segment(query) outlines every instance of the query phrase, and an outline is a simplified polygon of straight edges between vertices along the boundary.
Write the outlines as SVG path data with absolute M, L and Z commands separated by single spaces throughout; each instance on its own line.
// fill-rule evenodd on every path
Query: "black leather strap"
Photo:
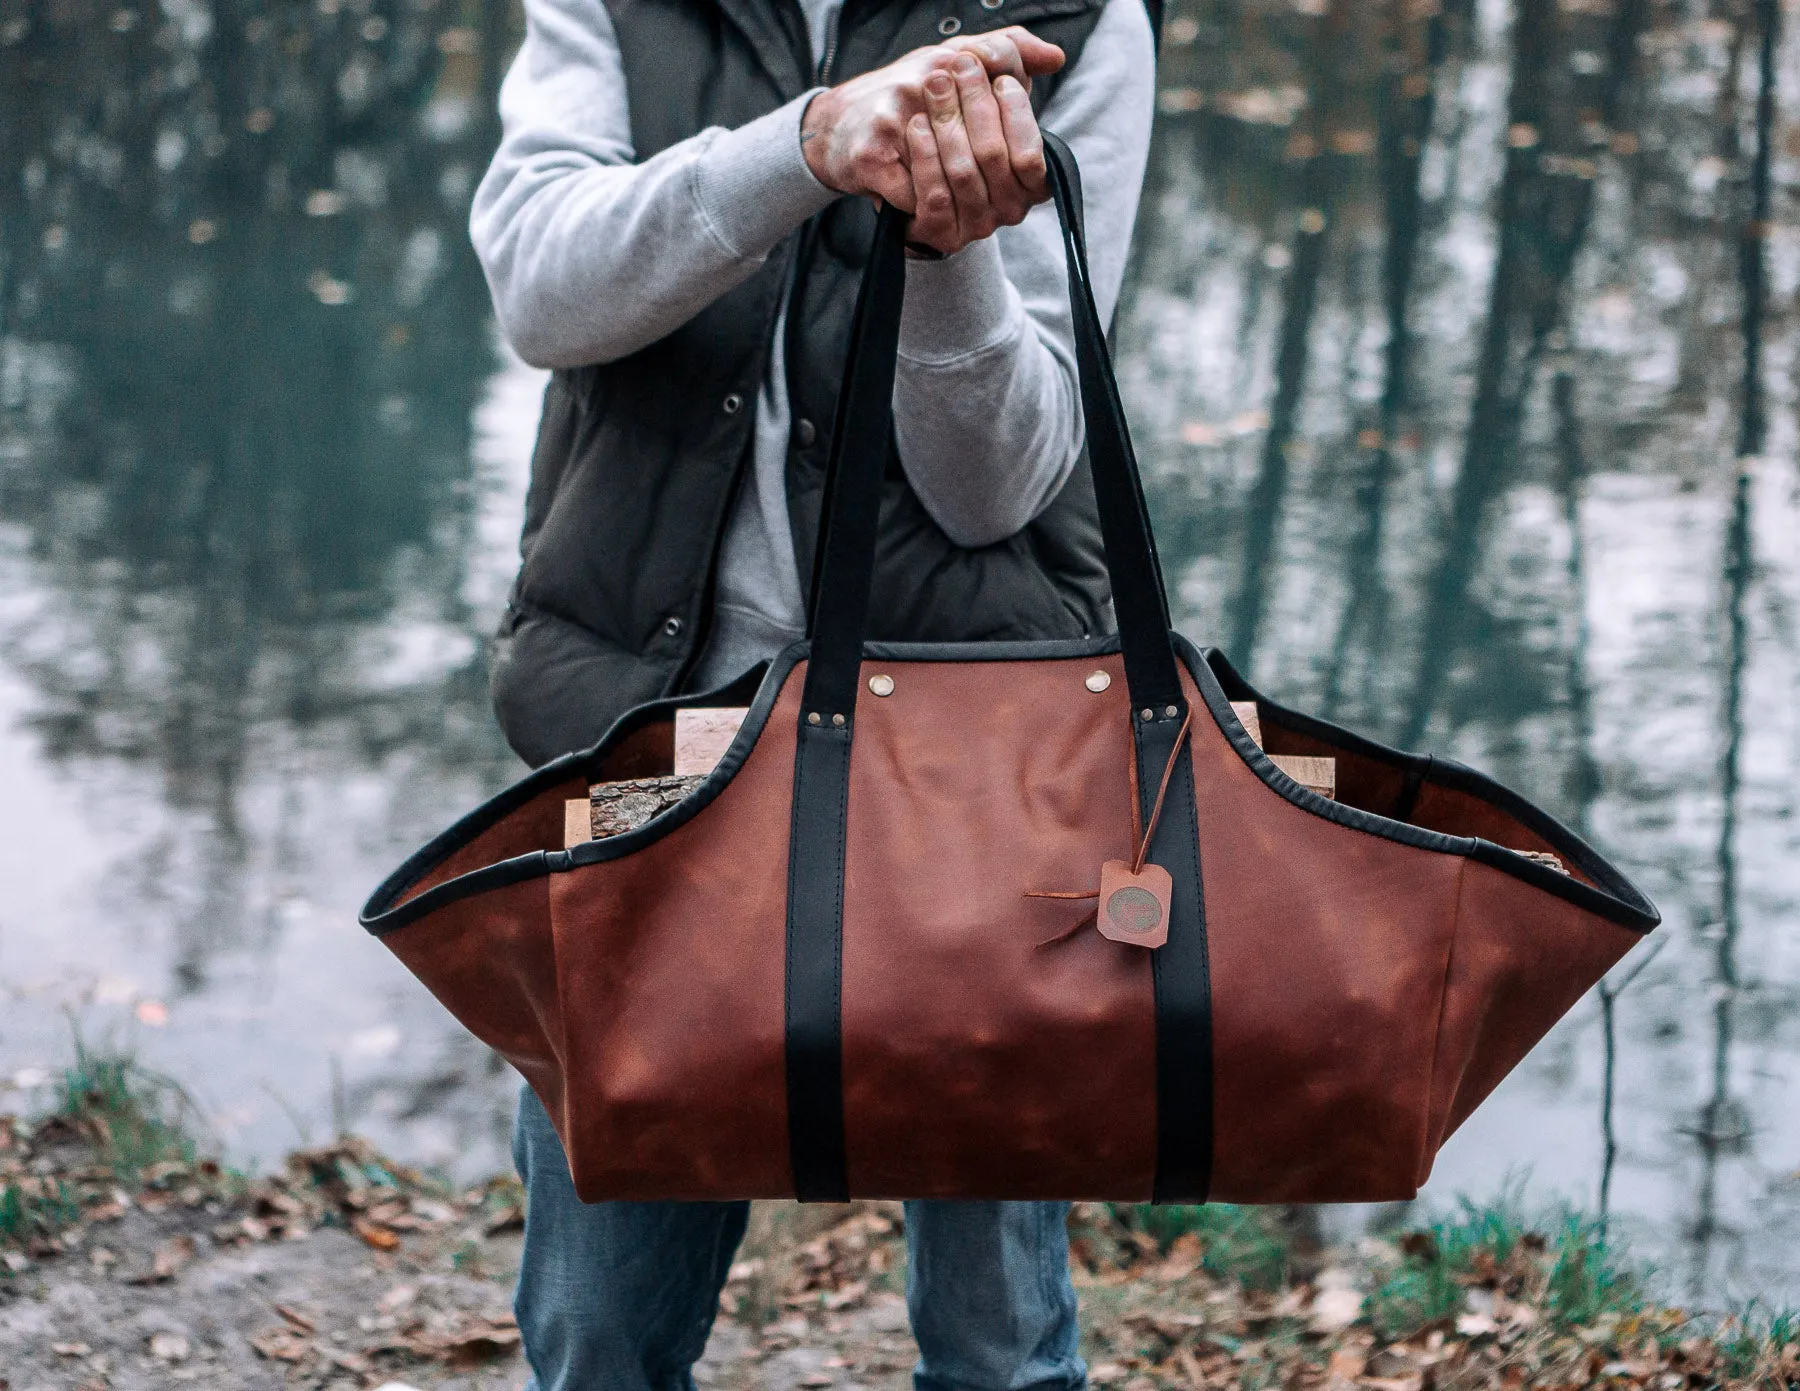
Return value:
M 1194 776 L 1189 744 L 1182 744 L 1147 858 L 1170 872 L 1172 884 L 1168 941 L 1151 955 L 1155 1005 L 1157 1129 L 1153 1201 L 1161 1203 L 1204 1203 L 1209 1190 L 1213 1147 L 1212 1036 L 1210 1017 L 1210 978 L 1198 840 Z M 1180 729 L 1176 722 L 1156 721 L 1137 727 L 1138 767 L 1159 772 L 1157 779 L 1139 778 L 1140 815 L 1148 822 L 1158 783 Z
M 904 214 L 884 207 L 858 302 L 822 506 L 819 558 L 809 618 L 810 655 L 802 702 L 791 825 L 787 935 L 786 1063 L 791 1157 L 796 1197 L 813 1201 L 842 1201 L 849 1196 L 844 1128 L 841 1028 L 842 911 L 850 758 L 879 519 L 880 489 L 892 431 L 892 398 L 904 280 Z M 1087 444 L 1129 691 L 1140 788 L 1152 798 L 1186 715 L 1164 589 L 1138 472 L 1087 270 L 1077 165 L 1065 143 L 1045 133 L 1050 186 L 1062 222 Z M 1168 870 L 1174 880 L 1169 942 L 1154 953 L 1158 1112 L 1156 1200 L 1203 1201 L 1209 1183 L 1212 1143 L 1210 994 L 1192 760 L 1183 746 L 1148 858 Z
M 874 248 L 859 298 L 828 469 L 819 565 L 810 621 L 812 652 L 802 711 L 853 720 L 875 551 L 881 481 L 892 427 L 892 393 L 904 283 L 905 215 L 888 206 L 878 219 Z M 1088 274 L 1079 209 L 1079 177 L 1073 156 L 1059 137 L 1044 134 L 1052 194 L 1062 221 L 1087 445 L 1133 709 L 1178 721 L 1185 714 L 1162 581 L 1136 464 Z
M 802 1201 L 848 1201 L 841 1056 L 841 935 L 845 837 L 851 743 L 849 728 L 802 723 L 796 762 L 789 859 L 785 991 L 785 1057 L 790 1155 L 795 1196 Z

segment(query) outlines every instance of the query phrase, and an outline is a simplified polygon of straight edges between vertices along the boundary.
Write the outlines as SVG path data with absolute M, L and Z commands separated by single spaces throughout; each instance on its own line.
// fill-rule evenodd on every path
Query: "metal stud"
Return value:
M 1175 717 L 1179 713 L 1178 706 L 1171 704 L 1166 707 L 1164 712 L 1166 717 L 1171 718 Z
M 847 721 L 845 715 L 841 713 L 835 713 L 832 717 L 832 722 L 835 727 L 841 728 L 845 726 Z
M 886 697 L 891 695 L 895 688 L 895 683 L 890 674 L 876 674 L 869 678 L 868 685 L 871 692 L 878 697 Z
M 819 712 L 812 712 L 807 715 L 808 724 L 816 726 L 822 724 L 822 718 Z
M 1154 719 L 1154 711 L 1148 707 L 1140 711 L 1140 717 L 1143 721 L 1148 722 Z
M 945 16 L 937 26 L 939 34 L 945 37 L 951 37 L 961 31 L 962 23 L 957 16 Z
M 1102 669 L 1091 672 L 1084 680 L 1084 684 L 1089 691 L 1095 693 L 1101 693 L 1108 689 L 1111 683 L 1110 673 Z

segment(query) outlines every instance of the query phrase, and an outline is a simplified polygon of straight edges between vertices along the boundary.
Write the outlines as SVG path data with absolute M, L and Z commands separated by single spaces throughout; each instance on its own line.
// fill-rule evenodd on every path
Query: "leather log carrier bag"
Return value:
M 902 218 L 884 211 L 859 302 L 831 468 L 809 636 L 724 691 L 665 699 L 630 710 L 594 747 L 540 768 L 425 846 L 375 891 L 362 920 L 468 1028 L 520 1070 L 549 1109 L 582 1199 L 1088 1198 L 1256 1203 L 1397 1200 L 1416 1193 L 1443 1142 L 1560 1016 L 1659 920 L 1649 900 L 1580 838 L 1521 797 L 1457 763 L 1393 750 L 1262 699 L 1223 659 L 1172 633 L 1139 479 L 1086 272 L 1073 157 L 1051 139 L 1051 181 L 1064 231 L 1089 450 L 1117 616 L 1116 639 L 896 646 L 864 641 L 904 280 Z M 748 704 L 724 757 L 684 796 L 637 828 L 564 848 L 565 804 L 596 784 L 670 774 L 678 709 Z M 1335 796 L 1312 790 L 1277 766 L 1296 757 L 1335 760 Z

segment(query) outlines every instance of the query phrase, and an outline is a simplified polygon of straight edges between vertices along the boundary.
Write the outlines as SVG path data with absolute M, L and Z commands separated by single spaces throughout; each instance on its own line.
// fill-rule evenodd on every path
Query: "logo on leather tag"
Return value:
M 1160 947 L 1167 942 L 1172 883 L 1169 873 L 1157 864 L 1147 864 L 1135 875 L 1125 861 L 1109 860 L 1102 867 L 1097 924 L 1102 935 L 1113 941 L 1146 948 Z

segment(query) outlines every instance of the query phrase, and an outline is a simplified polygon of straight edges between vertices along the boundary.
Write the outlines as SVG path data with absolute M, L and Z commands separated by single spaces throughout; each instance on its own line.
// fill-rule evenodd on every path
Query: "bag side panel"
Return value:
M 1192 737 L 1213 1000 L 1215 1144 L 1212 1199 L 1252 1203 L 1367 1201 L 1410 1199 L 1426 1139 L 1432 1042 L 1438 1026 L 1463 857 L 1412 847 L 1335 824 L 1296 806 L 1262 782 L 1199 704 Z
M 568 1040 L 565 1106 L 552 1110 L 579 1195 L 585 1199 L 727 1199 L 788 1196 L 792 1191 L 786 1127 L 784 997 L 787 849 L 800 695 L 806 667 L 790 672 L 759 739 L 732 780 L 691 820 L 632 854 L 550 875 L 549 897 Z
M 1432 1138 L 1421 1182 L 1437 1149 L 1553 1026 L 1631 947 L 1643 940 L 1642 934 L 1606 921 L 1485 864 L 1468 862 L 1457 939 L 1448 977 L 1444 1015 L 1434 1072 L 1430 1127 Z
M 892 695 L 859 698 L 850 785 L 843 941 L 843 1050 L 849 1187 L 857 1197 L 1148 1199 L 1155 1162 L 1155 1025 L 1150 953 L 1104 939 L 1091 923 L 1094 900 L 1033 900 L 1027 890 L 1094 891 L 1105 859 L 1130 857 L 1132 828 L 1130 707 L 1119 656 L 1062 661 L 863 664 L 863 677 L 891 675 Z M 1109 688 L 1095 694 L 1083 682 L 1096 669 L 1110 674 Z
M 553 1116 L 560 1110 L 563 1092 L 561 1059 L 563 1032 L 547 897 L 549 879 L 540 876 L 453 902 L 422 919 L 390 933 L 380 939 L 468 1030 L 507 1060 L 531 1084 Z

